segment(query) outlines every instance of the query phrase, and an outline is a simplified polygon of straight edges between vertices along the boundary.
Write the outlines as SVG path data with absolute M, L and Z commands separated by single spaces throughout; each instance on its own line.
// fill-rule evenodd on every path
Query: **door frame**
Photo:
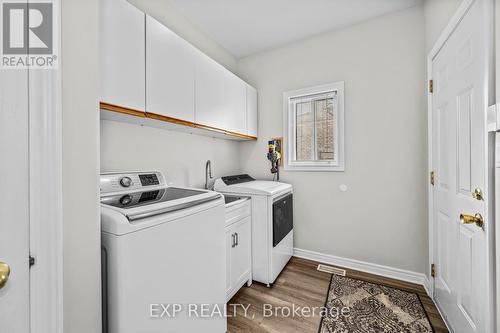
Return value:
M 442 48 L 463 19 L 472 5 L 477 1 L 486 1 L 486 5 L 490 8 L 488 17 L 484 23 L 487 27 L 486 45 L 488 57 L 487 79 L 488 81 L 488 105 L 494 104 L 495 97 L 494 82 L 495 75 L 494 58 L 495 53 L 494 44 L 494 33 L 495 29 L 494 20 L 494 5 L 493 0 L 463 0 L 461 4 L 429 53 L 427 59 L 427 84 L 432 80 L 433 60 L 439 53 Z M 494 153 L 495 147 L 492 134 L 488 133 L 487 156 L 490 159 L 486 162 L 488 179 L 488 196 L 485 202 L 487 215 L 486 219 L 493 227 L 495 222 L 494 207 Z M 430 283 L 429 288 L 430 296 L 434 301 L 434 279 L 431 275 L 430 266 L 434 261 L 434 238 L 435 222 L 433 219 L 433 208 L 434 198 L 433 185 L 428 181 L 428 224 L 429 258 L 429 267 L 428 276 Z M 428 124 L 428 177 L 433 170 L 433 143 L 432 139 L 433 125 L 432 108 L 433 110 L 432 97 L 429 87 L 426 87 L 428 104 L 427 108 Z M 489 290 L 495 290 L 494 269 L 494 227 L 490 230 L 489 240 L 487 238 L 487 246 L 490 256 L 488 260 L 489 280 Z M 494 321 L 495 297 L 491 297 L 490 310 L 486 317 L 491 329 L 493 329 Z M 487 108 L 483 111 L 487 114 Z
M 63 333 L 63 244 L 62 165 L 62 82 L 61 14 L 61 0 L 51 0 L 53 4 L 54 30 L 55 41 L 58 45 L 58 67 L 54 69 L 31 69 L 28 74 L 29 96 L 29 217 L 30 230 L 29 237 L 30 255 L 36 259 L 30 270 L 30 333 L 41 333 L 46 332 Z M 34 0 L 27 0 L 28 4 Z

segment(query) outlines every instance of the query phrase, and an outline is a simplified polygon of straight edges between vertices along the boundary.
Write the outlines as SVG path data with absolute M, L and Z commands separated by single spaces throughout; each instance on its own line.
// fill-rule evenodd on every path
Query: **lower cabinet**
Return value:
M 250 286 L 252 281 L 251 266 L 251 217 L 247 216 L 226 226 L 226 262 L 227 266 L 226 281 L 226 301 L 230 300 L 242 286 L 246 284 Z

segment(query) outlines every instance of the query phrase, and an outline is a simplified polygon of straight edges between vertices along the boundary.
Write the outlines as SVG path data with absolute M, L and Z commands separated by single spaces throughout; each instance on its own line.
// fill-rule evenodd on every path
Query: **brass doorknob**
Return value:
M 4 287 L 4 286 L 7 282 L 9 278 L 10 273 L 10 269 L 9 265 L 3 262 L 0 262 L 0 289 Z
M 484 224 L 484 221 L 483 217 L 479 214 L 475 214 L 474 216 L 465 214 L 461 214 L 460 216 L 460 220 L 462 224 L 476 224 L 478 227 L 483 228 Z

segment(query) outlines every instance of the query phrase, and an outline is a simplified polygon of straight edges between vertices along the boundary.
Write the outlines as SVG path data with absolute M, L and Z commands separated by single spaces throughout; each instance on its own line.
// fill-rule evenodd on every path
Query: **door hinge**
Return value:
M 35 257 L 34 257 L 30 255 L 29 258 L 29 265 L 30 269 L 34 264 L 35 266 Z
M 435 264 L 431 264 L 431 276 L 434 278 L 436 275 L 436 269 Z
M 497 132 L 500 128 L 500 104 L 495 104 L 497 105 L 492 105 L 488 108 L 487 113 L 487 126 L 488 132 Z
M 436 172 L 432 171 L 430 173 L 430 184 L 434 186 L 435 184 L 435 173 Z
M 433 93 L 433 80 L 429 80 L 429 93 Z

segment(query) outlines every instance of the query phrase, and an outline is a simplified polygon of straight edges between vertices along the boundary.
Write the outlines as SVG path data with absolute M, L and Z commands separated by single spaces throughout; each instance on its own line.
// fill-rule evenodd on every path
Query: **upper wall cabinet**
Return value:
M 145 14 L 125 0 L 101 0 L 100 20 L 101 102 L 101 118 L 141 124 L 217 137 L 240 140 L 255 140 L 257 133 L 257 92 L 245 82 L 153 18 Z
M 247 135 L 255 137 L 259 136 L 258 135 L 258 109 L 257 105 L 258 101 L 257 90 L 250 85 L 246 84 L 246 104 L 247 126 Z
M 197 58 L 196 67 L 196 123 L 243 134 L 247 134 L 246 121 L 246 84 L 232 73 L 210 58 L 201 53 Z
M 141 111 L 145 111 L 145 86 L 144 82 L 145 72 L 145 14 L 125 0 L 100 0 L 100 49 L 101 101 L 108 103 L 126 107 Z
M 146 111 L 157 114 L 186 121 L 194 122 L 195 116 L 195 57 L 198 53 L 196 49 L 190 44 L 150 16 L 146 16 Z

